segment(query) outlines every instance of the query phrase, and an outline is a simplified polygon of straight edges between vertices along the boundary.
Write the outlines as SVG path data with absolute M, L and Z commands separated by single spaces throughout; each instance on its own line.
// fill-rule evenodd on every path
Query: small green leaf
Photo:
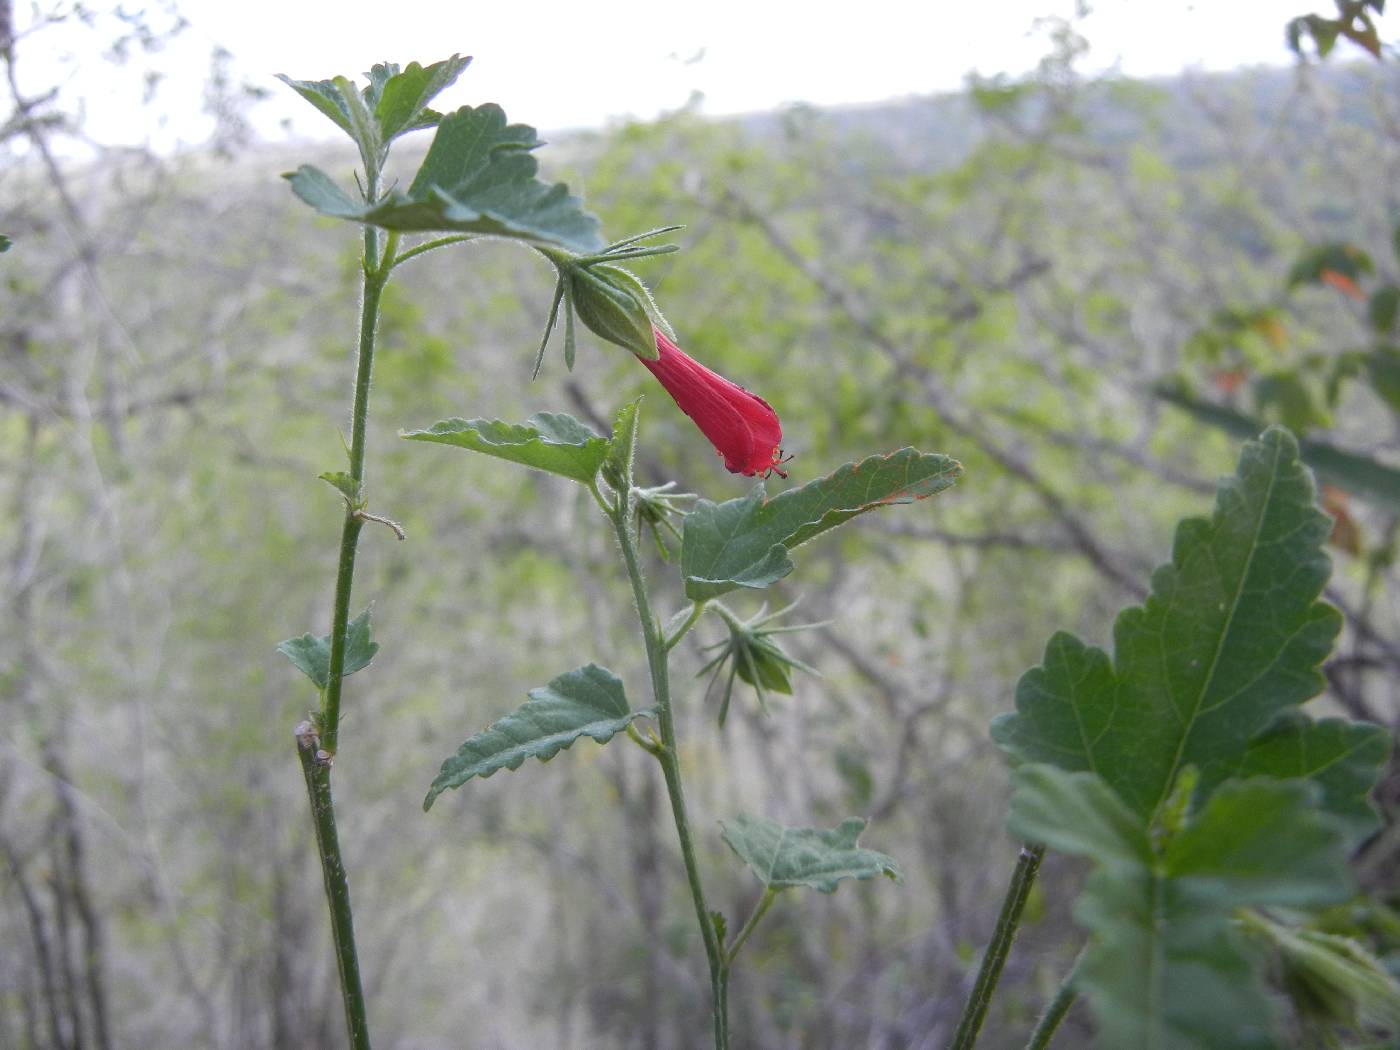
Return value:
M 1400 472 L 1369 457 L 1344 450 L 1315 439 L 1304 439 L 1298 443 L 1303 460 L 1324 481 L 1394 512 L 1400 512 Z M 1240 438 L 1253 438 L 1265 428 L 1262 422 L 1228 408 L 1203 401 L 1178 384 L 1161 384 L 1153 389 L 1156 396 L 1186 411 L 1195 417 Z
M 857 847 L 857 840 L 867 824 L 863 819 L 849 818 L 832 830 L 803 827 L 787 827 L 765 818 L 742 815 L 731 821 L 721 822 L 722 838 L 755 874 L 766 888 L 777 890 L 804 886 L 832 894 L 841 880 L 849 878 L 868 879 L 882 874 L 897 882 L 902 881 L 902 875 L 893 859 L 881 853 Z
M 337 77 L 332 81 L 341 97 L 344 111 L 348 118 L 351 136 L 358 146 L 366 172 L 377 172 L 387 151 L 387 142 L 381 137 L 378 124 L 368 107 L 361 91 L 346 77 Z
M 341 493 L 349 506 L 353 509 L 361 506 L 362 486 L 347 472 L 324 472 L 318 475 L 319 479 L 325 481 Z
M 7 252 L 12 247 L 13 243 L 12 239 L 6 235 L 0 234 L 0 253 Z
M 459 787 L 474 777 L 488 777 L 500 769 L 516 770 L 528 757 L 546 761 L 585 735 L 602 745 L 639 717 L 655 717 L 654 708 L 631 711 L 621 680 L 606 668 L 591 664 L 555 678 L 548 686 L 531 690 L 526 703 L 462 744 L 456 753 L 444 762 L 425 799 L 423 808 L 427 811 L 442 792 Z
M 1212 519 L 1186 519 L 1177 529 L 1171 562 L 1155 571 L 1146 606 L 1124 610 L 1114 624 L 1115 660 L 1063 633 L 1051 638 L 1042 666 L 1028 673 L 1017 686 L 1017 714 L 996 720 L 991 731 L 996 742 L 1016 760 L 1098 772 L 1133 810 L 1145 817 L 1161 808 L 1184 765 L 1205 769 L 1238 761 L 1254 738 L 1280 714 L 1319 693 L 1326 682 L 1319 668 L 1341 626 L 1337 610 L 1318 600 L 1331 568 L 1323 549 L 1332 521 L 1315 506 L 1315 491 L 1291 434 L 1273 427 L 1259 441 L 1245 444 L 1236 476 L 1222 481 Z
M 642 398 L 638 397 L 622 407 L 615 420 L 604 466 L 604 476 L 616 491 L 625 494 L 632 483 L 634 455 L 639 423 L 639 412 Z
M 315 637 L 308 633 L 296 638 L 286 639 L 276 648 L 313 681 L 318 689 L 325 689 L 329 680 L 330 654 L 330 636 Z M 371 639 L 371 609 L 367 609 L 347 625 L 344 661 L 342 678 L 368 666 L 380 646 Z
M 283 175 L 289 182 L 294 193 L 304 202 L 323 214 L 346 219 L 358 217 L 363 206 L 347 195 L 331 177 L 314 166 L 302 165 L 295 171 Z
M 1011 821 L 1015 833 L 1096 862 L 1077 905 L 1076 917 L 1092 934 L 1075 982 L 1091 1003 L 1098 1021 L 1100 1045 L 1107 1047 L 1155 1047 L 1200 1050 L 1273 1050 L 1273 1004 L 1256 960 L 1242 951 L 1233 928 L 1237 909 L 1255 906 L 1310 906 L 1342 900 L 1351 892 L 1342 830 L 1315 805 L 1316 785 L 1262 778 L 1222 785 L 1178 834 L 1153 841 L 1144 818 L 1129 809 L 1098 775 L 1035 764 L 1016 771 Z
M 363 98 L 370 110 L 377 113 L 386 86 L 392 78 L 398 76 L 402 71 L 399 63 L 385 63 L 374 64 L 365 75 L 369 82 L 363 92 Z
M 1400 288 L 1392 284 L 1379 289 L 1371 295 L 1368 306 L 1368 312 L 1371 325 L 1380 334 L 1390 334 L 1394 330 L 1397 318 L 1400 317 Z
M 295 80 L 284 74 L 276 74 L 277 78 L 289 86 L 353 138 L 349 114 L 341 94 L 333 80 L 311 81 Z
M 710 916 L 712 927 L 715 931 L 718 943 L 723 948 L 727 939 L 728 927 L 727 920 L 723 913 L 716 910 L 710 912 Z
M 882 506 L 913 502 L 945 490 L 962 474 L 962 465 L 947 456 L 906 449 L 845 465 L 827 476 L 767 499 L 761 482 L 748 495 L 719 504 L 701 499 L 685 518 L 681 562 L 687 597 L 693 601 L 713 598 L 740 587 L 760 589 L 788 575 L 793 567 L 788 551 L 862 513 Z
M 407 68 L 388 77 L 378 91 L 374 109 L 383 140 L 387 142 L 406 132 L 435 125 L 441 116 L 426 108 L 434 97 L 457 80 L 472 60 L 455 54 L 448 59 L 425 67 L 416 62 L 410 63 Z
M 540 413 L 530 417 L 524 424 L 513 425 L 497 420 L 455 418 L 438 422 L 426 430 L 400 431 L 400 437 L 409 440 L 433 442 L 464 448 L 566 477 L 584 484 L 591 484 L 608 455 L 609 441 L 569 415 L 560 413 Z

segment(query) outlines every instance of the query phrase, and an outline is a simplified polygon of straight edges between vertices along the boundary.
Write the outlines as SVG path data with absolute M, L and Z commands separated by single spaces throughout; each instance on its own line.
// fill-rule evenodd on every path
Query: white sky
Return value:
M 303 80 L 358 74 L 377 61 L 436 61 L 456 51 L 475 56 L 471 68 L 438 102 L 439 109 L 497 100 L 512 118 L 546 130 L 597 125 L 622 116 L 648 117 L 682 106 L 696 90 L 704 95 L 703 112 L 716 115 L 765 109 L 796 101 L 830 105 L 957 89 L 968 71 L 1022 73 L 1047 52 L 1046 35 L 1032 31 L 1038 16 L 1071 14 L 1074 0 L 862 0 L 858 3 L 779 0 L 590 0 L 473 3 L 469 0 L 277 0 L 147 0 L 174 4 L 192 25 L 167 48 L 118 68 L 95 57 L 104 31 L 62 26 L 20 41 L 20 82 L 31 92 L 64 82 L 66 97 L 83 99 L 89 134 L 98 141 L 169 145 L 198 142 L 208 131 L 199 106 L 211 49 L 219 44 L 233 53 L 236 73 L 274 92 L 253 114 L 265 138 L 328 137 L 339 132 L 271 77 L 280 71 Z M 1331 7 L 1323 0 L 1098 0 L 1081 28 L 1092 45 L 1088 67 L 1144 76 L 1288 61 L 1282 26 L 1294 14 Z M 151 65 L 166 75 L 155 105 L 142 102 L 140 72 Z M 21 0 L 15 13 L 21 31 L 31 15 Z

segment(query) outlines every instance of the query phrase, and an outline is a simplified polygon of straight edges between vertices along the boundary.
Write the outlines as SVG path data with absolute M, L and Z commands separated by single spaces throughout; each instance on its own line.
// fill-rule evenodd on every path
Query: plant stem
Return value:
M 381 266 L 377 230 L 366 228 L 363 265 L 364 285 L 360 324 L 358 361 L 351 421 L 351 437 L 349 449 L 350 474 L 357 486 L 362 486 L 364 479 L 365 443 L 374 351 L 381 297 L 391 269 L 394 237 L 390 237 L 389 256 Z M 347 508 L 341 537 L 331 634 L 328 680 L 321 709 L 319 730 L 323 747 L 333 758 L 337 750 L 346 637 L 358 539 L 365 520 Z
M 684 798 L 673 714 L 670 702 L 667 648 L 660 627 L 651 611 L 643 574 L 638 558 L 636 536 L 632 526 L 631 500 L 630 495 L 620 495 L 608 514 L 617 535 L 640 618 L 648 660 L 654 701 L 656 705 L 662 746 L 656 757 L 662 768 L 681 849 L 683 863 L 709 965 L 716 1050 L 728 1050 L 727 997 L 727 969 L 704 895 Z
M 1077 997 L 1077 991 L 1074 986 L 1074 980 L 1084 955 L 1082 948 L 1069 972 L 1062 981 L 1056 994 L 1043 1010 L 1027 1044 L 1026 1050 L 1047 1050 L 1055 1032 Z
M 347 502 L 341 536 L 332 619 L 328 678 L 314 726 L 298 735 L 298 750 L 307 786 L 329 910 L 349 1042 L 351 1050 L 370 1050 L 371 1045 L 356 945 L 348 883 L 339 843 L 331 785 L 331 768 L 337 749 L 346 637 L 358 539 L 365 520 Z M 363 486 L 369 394 L 381 297 L 393 265 L 398 234 L 389 234 L 385 256 L 381 258 L 379 234 L 373 227 L 365 227 L 362 266 L 364 276 L 355 390 L 351 413 L 350 472 L 358 490 Z M 372 203 L 377 195 L 377 172 L 368 172 L 366 198 Z
M 975 1043 L 1016 933 L 1031 888 L 1044 855 L 1045 847 L 1022 845 L 1016 867 L 1004 899 L 992 940 L 988 946 L 949 1050 L 971 1050 Z
M 301 746 L 299 753 L 310 801 L 326 896 L 330 909 L 336 959 L 343 999 L 349 1043 L 353 1050 L 371 1050 L 365 1004 L 354 937 L 349 891 L 339 845 L 330 780 L 330 768 L 317 760 L 315 746 Z

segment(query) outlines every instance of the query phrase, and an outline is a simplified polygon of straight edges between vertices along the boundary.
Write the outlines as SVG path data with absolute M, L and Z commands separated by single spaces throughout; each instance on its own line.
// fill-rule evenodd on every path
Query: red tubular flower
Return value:
M 776 413 L 766 401 L 707 368 L 684 353 L 659 328 L 654 330 L 659 357 L 654 360 L 639 359 L 658 380 L 685 414 L 690 417 L 723 458 L 726 469 L 733 473 L 767 476 L 771 471 L 787 477 L 781 469 L 781 426 Z

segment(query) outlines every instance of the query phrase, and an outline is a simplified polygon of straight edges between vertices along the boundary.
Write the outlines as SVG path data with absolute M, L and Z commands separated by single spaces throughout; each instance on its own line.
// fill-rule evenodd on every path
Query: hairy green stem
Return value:
M 728 1050 L 727 996 L 727 970 L 718 937 L 713 925 L 701 882 L 683 791 L 674 720 L 670 702 L 668 658 L 665 640 L 652 612 L 638 555 L 629 496 L 619 495 L 616 505 L 609 509 L 608 515 L 616 532 L 641 623 L 660 731 L 661 747 L 655 754 L 662 768 L 681 849 L 682 858 L 709 965 L 716 1050 Z
M 319 729 L 323 748 L 334 757 L 337 749 L 346 637 L 358 541 L 365 520 L 347 507 L 341 536 L 332 622 L 328 679 L 321 708 Z M 387 269 L 379 269 L 377 239 L 373 240 L 374 250 L 370 253 L 371 235 L 367 235 L 363 302 L 361 314 L 358 362 L 351 422 L 351 436 L 349 450 L 350 474 L 358 487 L 364 482 L 365 439 L 374 350 L 381 297 L 388 278 Z
M 1056 994 L 1047 1004 L 1040 1016 L 1027 1044 L 1026 1050 L 1047 1050 L 1056 1031 L 1076 999 L 1077 993 L 1074 982 L 1085 951 L 1081 949 L 1070 970 L 1063 980 Z
M 299 742 L 299 753 L 311 807 L 326 896 L 330 909 L 336 960 L 342 992 L 349 1043 L 352 1050 L 371 1050 L 366 1010 L 353 931 L 353 924 L 347 878 L 340 851 L 330 780 L 330 768 L 317 759 L 314 741 Z
M 1026 902 L 1045 852 L 1045 846 L 1023 845 L 999 915 L 993 937 L 986 950 L 972 991 L 969 996 L 949 1050 L 970 1050 L 975 1044 L 1019 925 Z
M 337 749 L 346 639 L 358 541 L 365 518 L 347 503 L 341 535 L 331 627 L 328 678 L 314 726 L 298 733 L 298 749 L 308 790 L 330 916 L 350 1050 L 370 1050 L 371 1045 L 354 931 L 348 883 L 340 848 L 331 787 L 331 770 Z M 394 262 L 398 234 L 390 234 L 382 257 L 378 230 L 366 226 L 362 264 L 364 277 L 349 451 L 350 473 L 358 489 L 363 486 L 368 409 L 376 335 L 382 294 Z M 366 199 L 372 203 L 377 195 L 377 172 L 368 172 Z

